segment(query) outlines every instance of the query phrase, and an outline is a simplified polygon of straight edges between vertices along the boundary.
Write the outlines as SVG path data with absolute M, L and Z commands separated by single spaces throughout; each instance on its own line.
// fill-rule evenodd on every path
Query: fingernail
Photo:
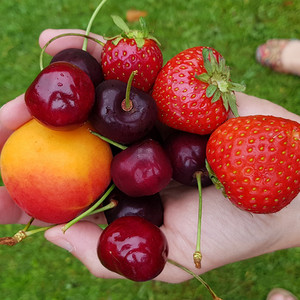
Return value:
M 61 238 L 54 240 L 51 242 L 62 248 L 70 252 L 72 252 L 74 249 L 74 247 L 68 240 Z

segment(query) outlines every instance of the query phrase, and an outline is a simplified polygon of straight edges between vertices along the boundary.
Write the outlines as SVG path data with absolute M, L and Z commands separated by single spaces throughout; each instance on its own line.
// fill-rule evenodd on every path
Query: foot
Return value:
M 280 39 L 271 39 L 264 44 L 258 47 L 256 53 L 256 58 L 259 63 L 272 69 L 277 72 L 287 73 L 294 74 L 300 76 L 300 40 Z
M 278 288 L 276 289 L 271 290 L 267 297 L 267 300 L 298 300 L 298 298 L 294 295 L 288 291 L 283 289 Z

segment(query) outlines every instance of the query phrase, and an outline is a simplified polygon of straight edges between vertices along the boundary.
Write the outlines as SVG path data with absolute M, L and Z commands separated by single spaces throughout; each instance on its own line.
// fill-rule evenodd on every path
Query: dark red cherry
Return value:
M 171 162 L 173 170 L 173 179 L 183 184 L 191 186 L 197 186 L 197 181 L 195 176 L 195 172 L 199 171 L 202 173 L 201 178 L 201 183 L 203 187 L 212 184 L 205 166 L 206 154 L 206 146 L 209 136 L 207 135 L 199 135 L 187 132 L 175 131 L 166 139 L 165 144 L 165 149 Z
M 129 95 L 130 103 L 130 107 L 126 109 L 125 101 L 127 84 L 118 80 L 108 80 L 102 82 L 96 89 L 95 105 L 90 120 L 97 132 L 106 137 L 116 142 L 126 145 L 131 144 L 141 139 L 149 133 L 155 124 L 157 117 L 157 109 L 156 104 L 151 95 L 131 86 Z
M 103 266 L 110 270 L 119 274 L 131 280 L 140 282 L 150 280 L 158 276 L 163 270 L 167 260 L 168 252 L 168 244 L 165 236 L 161 230 L 156 226 L 143 218 L 136 216 L 129 216 L 119 218 L 109 225 L 102 233 L 99 239 L 97 250 L 98 257 Z
M 104 200 L 103 205 L 109 204 L 112 200 L 116 203 L 115 207 L 104 212 L 108 224 L 121 217 L 126 216 L 138 216 L 142 217 L 146 219 L 155 225 L 159 227 L 163 224 L 163 206 L 161 198 L 159 193 L 150 196 L 136 197 L 131 197 L 120 191 L 119 189 L 115 188 L 111 194 Z
M 56 62 L 59 61 L 63 61 L 68 62 L 75 65 L 87 73 L 91 79 L 95 87 L 103 81 L 104 79 L 102 68 L 99 62 L 89 53 L 88 52 L 81 49 L 73 48 L 68 48 L 63 50 L 55 55 L 53 57 L 50 63 Z
M 114 156 L 111 166 L 111 171 L 112 179 L 116 186 L 123 192 L 132 197 L 138 197 L 155 194 L 159 192 L 170 182 L 172 175 L 172 169 L 171 164 L 162 146 L 157 142 L 151 139 L 147 139 L 143 141 L 132 145 Z
M 67 129 L 82 124 L 87 121 L 95 99 L 95 91 L 93 83 L 86 73 L 76 66 L 66 62 L 56 62 L 49 65 L 42 70 L 28 88 L 25 94 L 25 102 L 31 114 L 41 122 L 55 129 Z

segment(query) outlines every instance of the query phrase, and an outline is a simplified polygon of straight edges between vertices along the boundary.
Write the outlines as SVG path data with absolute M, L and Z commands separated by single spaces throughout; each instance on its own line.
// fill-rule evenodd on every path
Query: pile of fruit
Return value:
M 64 230 L 89 213 L 104 211 L 108 224 L 101 236 L 98 245 L 98 255 L 102 264 L 109 269 L 135 281 L 143 281 L 155 278 L 163 269 L 168 259 L 168 242 L 160 228 L 163 223 L 163 205 L 159 193 L 173 180 L 185 185 L 195 186 L 200 189 L 213 183 L 223 190 L 224 195 L 238 207 L 251 213 L 275 213 L 290 203 L 300 191 L 300 124 L 281 118 L 262 115 L 239 117 L 234 91 L 243 91 L 245 86 L 230 81 L 230 70 L 221 54 L 212 48 L 200 46 L 184 50 L 172 58 L 164 65 L 159 42 L 149 34 L 144 19 L 140 18 L 141 30 L 130 30 L 125 22 L 118 17 L 113 17 L 114 21 L 122 30 L 121 34 L 105 41 L 100 63 L 84 49 L 66 49 L 54 56 L 49 65 L 44 67 L 26 91 L 25 101 L 33 119 L 14 132 L 4 146 L 1 157 L 1 173 L 5 184 L 12 198 L 28 215 L 39 220 L 54 224 L 70 223 Z M 201 267 L 201 251 L 198 243 L 194 255 L 196 267 Z M 199 210 L 199 225 L 201 225 L 201 210 Z M 235 117 L 228 118 L 231 111 Z M 201 209 L 201 196 L 198 203 Z

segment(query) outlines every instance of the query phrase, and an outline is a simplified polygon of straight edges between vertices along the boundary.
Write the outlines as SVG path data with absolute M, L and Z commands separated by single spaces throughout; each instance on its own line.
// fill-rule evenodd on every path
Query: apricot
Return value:
M 93 135 L 90 131 L 92 127 L 89 123 L 70 131 L 59 131 L 50 129 L 33 119 L 25 124 L 13 133 L 4 145 L 1 156 L 1 173 L 3 181 L 10 195 L 20 208 L 24 210 L 28 215 L 45 222 L 57 224 L 67 222 L 78 215 L 101 195 L 107 188 L 111 180 L 110 168 L 112 157 L 111 149 L 108 143 Z

